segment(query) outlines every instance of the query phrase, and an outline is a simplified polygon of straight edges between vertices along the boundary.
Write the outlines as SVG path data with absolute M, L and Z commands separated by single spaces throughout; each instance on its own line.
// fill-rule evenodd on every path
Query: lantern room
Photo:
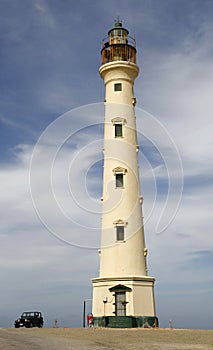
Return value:
M 102 42 L 102 48 L 101 52 L 102 56 L 102 65 L 109 62 L 118 61 L 129 61 L 136 64 L 136 43 L 135 39 L 129 36 L 128 30 L 122 27 L 122 21 L 116 20 L 114 28 L 108 31 L 108 36 Z

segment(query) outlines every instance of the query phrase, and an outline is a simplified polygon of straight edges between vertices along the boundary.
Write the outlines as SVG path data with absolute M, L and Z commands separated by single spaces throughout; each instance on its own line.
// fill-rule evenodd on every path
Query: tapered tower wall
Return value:
M 152 323 L 155 318 L 154 291 L 154 278 L 147 276 L 147 266 L 146 261 L 147 249 L 145 245 L 142 211 L 142 197 L 140 191 L 140 184 L 138 160 L 138 151 L 135 109 L 136 99 L 134 95 L 134 81 L 140 71 L 136 63 L 136 49 L 126 44 L 126 50 L 123 46 L 119 57 L 120 43 L 117 48 L 115 42 L 120 38 L 127 43 L 126 35 L 128 31 L 118 26 L 122 31 L 110 30 L 110 41 L 114 45 L 105 45 L 107 52 L 103 54 L 105 47 L 102 51 L 102 57 L 109 57 L 109 62 L 104 63 L 100 68 L 100 74 L 105 84 L 105 91 L 104 152 L 104 160 L 102 206 L 102 216 L 101 245 L 99 250 L 100 262 L 100 270 L 98 278 L 93 279 L 93 314 L 96 321 L 96 325 L 100 325 L 100 317 L 115 317 L 112 321 L 114 325 L 120 326 L 116 322 L 116 317 L 151 317 Z M 123 56 L 123 52 L 134 53 L 134 60 L 124 60 L 128 56 Z M 121 36 L 115 41 L 113 37 L 117 33 Z M 116 58 L 112 55 L 116 51 Z

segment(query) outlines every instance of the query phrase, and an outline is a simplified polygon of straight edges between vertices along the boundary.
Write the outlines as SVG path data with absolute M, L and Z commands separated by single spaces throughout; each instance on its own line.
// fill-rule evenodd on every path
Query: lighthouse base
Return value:
M 119 328 L 148 328 L 154 328 L 159 326 L 158 319 L 157 317 L 153 316 L 136 316 L 138 317 L 130 316 L 105 316 L 101 317 L 94 317 L 94 326 L 98 327 Z
M 123 277 L 101 277 L 93 279 L 93 304 L 92 311 L 94 318 L 94 325 L 98 327 L 122 328 L 145 327 L 158 327 L 158 320 L 155 313 L 154 290 L 154 278 L 146 276 L 125 276 Z

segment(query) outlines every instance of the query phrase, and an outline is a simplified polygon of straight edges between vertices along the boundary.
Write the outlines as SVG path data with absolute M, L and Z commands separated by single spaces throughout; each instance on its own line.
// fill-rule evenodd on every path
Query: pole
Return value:
M 85 328 L 85 319 L 86 305 L 86 300 L 84 300 L 83 307 L 83 328 Z
M 83 327 L 84 329 L 86 325 L 85 321 L 86 315 L 86 302 L 88 301 L 92 301 L 92 299 L 85 299 L 83 303 Z

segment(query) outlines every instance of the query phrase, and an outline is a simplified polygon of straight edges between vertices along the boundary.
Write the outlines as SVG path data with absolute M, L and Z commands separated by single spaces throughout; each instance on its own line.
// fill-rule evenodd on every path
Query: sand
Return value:
M 35 349 L 58 349 L 62 350 L 71 349 L 83 350 L 87 349 L 102 350 L 134 350 L 132 349 L 145 350 L 189 350 L 187 349 L 213 350 L 213 330 L 200 330 L 160 329 L 119 329 L 97 328 L 73 329 L 75 328 L 46 328 L 40 329 L 35 328 L 31 329 L 2 329 L 0 332 L 0 343 L 5 342 L 4 348 L 0 347 L 2 349 L 26 349 L 20 345 L 26 344 L 26 348 Z

